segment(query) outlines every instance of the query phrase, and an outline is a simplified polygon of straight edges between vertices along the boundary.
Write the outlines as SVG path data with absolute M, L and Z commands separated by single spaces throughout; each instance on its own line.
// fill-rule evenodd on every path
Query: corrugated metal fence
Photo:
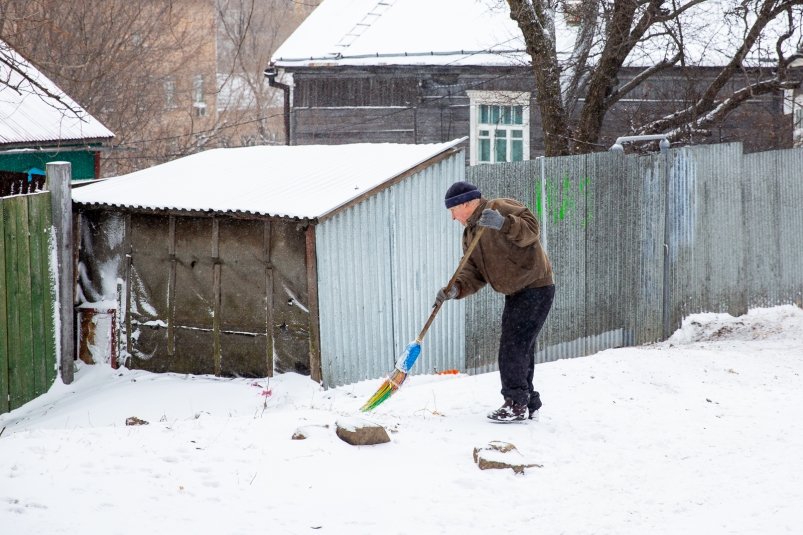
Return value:
M 0 413 L 12 410 L 42 394 L 50 387 L 56 377 L 55 321 L 54 317 L 55 289 L 50 267 L 52 262 L 51 247 L 52 220 L 50 191 L 32 194 L 0 198 Z
M 803 148 L 744 155 L 740 143 L 672 149 L 666 154 L 639 156 L 604 153 L 471 167 L 466 178 L 480 187 L 486 197 L 509 196 L 525 202 L 541 220 L 543 239 L 555 270 L 557 291 L 555 305 L 539 340 L 537 360 L 541 362 L 590 354 L 605 348 L 653 342 L 670 336 L 687 314 L 704 311 L 742 314 L 750 307 L 803 302 Z M 466 358 L 468 371 L 481 372 L 495 369 L 502 298 L 486 288 L 466 304 Z

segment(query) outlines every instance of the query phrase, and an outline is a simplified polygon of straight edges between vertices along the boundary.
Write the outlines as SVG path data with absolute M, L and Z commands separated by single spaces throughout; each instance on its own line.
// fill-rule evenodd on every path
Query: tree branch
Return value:
M 523 35 L 528 53 L 531 58 L 538 104 L 542 120 L 544 134 L 545 154 L 552 156 L 568 154 L 570 150 L 566 135 L 569 130 L 568 118 L 561 97 L 560 71 L 555 44 L 554 8 L 543 2 L 533 2 L 529 0 L 507 0 L 510 10 L 511 19 L 516 21 Z
M 793 5 L 803 5 L 803 0 L 784 0 L 777 7 L 774 0 L 766 0 L 762 5 L 754 23 L 747 31 L 744 41 L 734 54 L 731 60 L 720 72 L 703 93 L 698 103 L 690 110 L 690 114 L 699 115 L 700 112 L 711 108 L 717 96 L 733 76 L 742 66 L 744 59 L 760 37 L 763 31 L 770 22 Z
M 30 71 L 22 62 L 21 57 L 6 43 L 0 40 L 0 63 L 8 68 L 8 74 L 0 83 L 22 95 L 25 91 L 21 88 L 26 84 L 30 84 L 32 90 L 26 91 L 32 94 L 40 93 L 39 98 L 52 107 L 62 112 L 67 111 L 82 121 L 86 121 L 86 115 L 81 109 L 66 101 L 64 93 L 55 93 L 46 85 L 40 82 L 36 77 L 32 76 Z M 18 80 L 13 81 L 13 74 L 17 74 Z
M 626 95 L 644 82 L 658 73 L 671 67 L 678 63 L 683 56 L 682 52 L 678 52 L 672 59 L 665 60 L 642 71 L 633 78 L 612 92 L 605 101 L 605 110 L 609 109 Z
M 580 25 L 571 56 L 563 65 L 562 97 L 564 106 L 570 116 L 578 100 L 580 88 L 589 76 L 588 59 L 595 42 L 596 27 L 598 23 L 599 13 L 597 2 L 587 1 L 582 4 L 580 16 Z
M 682 138 L 691 131 L 700 132 L 720 122 L 730 113 L 750 98 L 786 89 L 797 89 L 802 83 L 795 81 L 773 79 L 757 82 L 734 92 L 729 97 L 712 102 L 710 106 L 696 118 L 690 121 L 688 119 L 689 115 L 695 111 L 699 112 L 695 103 L 684 109 L 653 122 L 644 125 L 634 133 L 638 134 L 666 133 L 670 140 L 677 140 Z

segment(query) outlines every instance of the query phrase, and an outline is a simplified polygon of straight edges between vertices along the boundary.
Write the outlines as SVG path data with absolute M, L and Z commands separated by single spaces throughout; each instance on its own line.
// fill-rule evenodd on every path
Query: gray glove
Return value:
M 491 209 L 484 209 L 478 221 L 479 226 L 491 228 L 498 231 L 502 229 L 505 219 L 499 211 Z
M 446 300 L 455 299 L 458 294 L 458 288 L 456 284 L 450 288 L 447 293 L 446 288 L 442 288 L 438 291 L 433 308 L 441 305 Z

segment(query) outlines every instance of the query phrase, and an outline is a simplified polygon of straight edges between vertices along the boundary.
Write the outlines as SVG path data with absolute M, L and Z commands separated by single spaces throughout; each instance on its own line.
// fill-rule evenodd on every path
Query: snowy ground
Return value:
M 72 385 L 55 384 L 49 393 L 0 419 L 0 531 L 4 534 L 308 534 L 440 534 L 538 533 L 543 534 L 759 534 L 801 533 L 803 515 L 803 311 L 791 306 L 756 310 L 741 318 L 711 314 L 692 316 L 668 342 L 652 346 L 611 350 L 588 357 L 538 365 L 535 377 L 545 403 L 539 423 L 504 425 L 485 422 L 484 413 L 500 404 L 498 375 L 416 376 L 370 417 L 391 430 L 391 443 L 367 447 L 351 447 L 336 437 L 333 423 L 352 414 L 380 383 L 374 380 L 325 391 L 304 377 L 290 374 L 260 381 L 112 370 L 104 366 L 81 366 Z M 514 443 L 527 458 L 544 466 L 516 476 L 511 470 L 479 470 L 472 460 L 472 449 L 496 439 Z M 307 440 L 290 440 L 295 430 L 306 425 L 311 434 Z M 151 425 L 125 426 L 131 415 L 149 421 Z

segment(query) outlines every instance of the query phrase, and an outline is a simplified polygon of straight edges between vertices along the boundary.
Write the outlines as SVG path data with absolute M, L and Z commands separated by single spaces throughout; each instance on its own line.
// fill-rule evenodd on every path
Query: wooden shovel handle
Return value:
M 473 251 L 476 247 L 486 227 L 480 226 L 476 234 L 467 248 L 454 273 L 444 289 L 448 293 L 455 283 L 458 277 Z M 442 302 L 435 305 L 427 321 L 416 339 L 420 344 L 442 305 L 443 302 Z

